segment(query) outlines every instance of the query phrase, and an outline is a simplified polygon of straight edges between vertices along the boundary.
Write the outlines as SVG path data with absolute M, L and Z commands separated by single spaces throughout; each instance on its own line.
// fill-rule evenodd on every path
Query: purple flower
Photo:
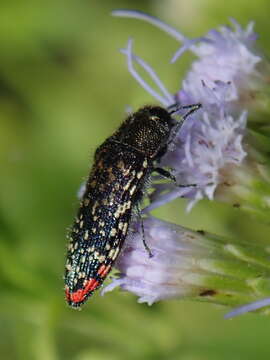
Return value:
M 204 286 L 199 284 L 194 284 L 201 271 L 199 261 L 203 255 L 208 256 L 210 246 L 200 233 L 188 230 L 179 226 L 150 217 L 144 220 L 145 239 L 153 254 L 151 259 L 143 244 L 140 224 L 135 224 L 136 229 L 130 232 L 120 255 L 115 266 L 120 272 L 119 278 L 112 281 L 113 282 L 103 289 L 103 294 L 119 286 L 124 290 L 131 292 L 139 296 L 139 303 L 145 302 L 150 305 L 159 300 L 178 297 L 196 296 L 204 290 Z
M 180 89 L 173 94 L 167 89 L 151 66 L 133 52 L 133 43 L 130 39 L 126 48 L 120 51 L 127 57 L 128 70 L 141 86 L 165 107 L 178 103 L 185 105 L 201 102 L 202 108 L 192 114 L 177 133 L 172 132 L 167 152 L 162 158 L 159 166 L 170 169 L 177 182 L 160 182 L 160 176 L 153 176 L 153 192 L 150 198 L 150 205 L 144 209 L 145 213 L 178 197 L 185 197 L 189 199 L 188 210 L 201 198 L 215 199 L 224 196 L 230 201 L 243 200 L 243 208 L 259 210 L 265 211 L 265 201 L 269 201 L 268 181 L 260 173 L 270 173 L 255 159 L 261 155 L 248 144 L 244 144 L 246 132 L 248 113 L 243 104 L 249 107 L 246 101 L 250 95 L 262 82 L 263 77 L 259 67 L 264 61 L 255 48 L 256 35 L 253 30 L 253 22 L 244 29 L 234 20 L 230 20 L 234 28 L 224 27 L 209 31 L 205 36 L 190 40 L 178 31 L 154 17 L 137 11 L 119 10 L 112 13 L 117 16 L 131 17 L 147 21 L 165 31 L 182 44 L 171 60 L 175 61 L 186 51 L 190 51 L 197 56 L 183 81 Z M 118 286 L 139 296 L 139 302 L 146 302 L 150 305 L 159 300 L 177 297 L 199 299 L 234 306 L 257 299 L 257 285 L 254 279 L 269 278 L 268 251 L 265 247 L 258 250 L 256 246 L 240 240 L 228 240 L 218 236 L 190 230 L 148 216 L 144 221 L 145 240 L 153 255 L 151 259 L 143 244 L 141 224 L 134 222 L 116 266 L 120 274 L 103 292 L 111 291 Z M 229 317 L 269 305 L 269 298 L 239 308 L 226 316 Z M 140 67 L 147 72 L 157 89 L 149 85 L 138 72 Z M 257 250 L 263 257 L 256 256 Z M 257 187 L 258 191 L 252 191 Z
M 237 239 L 230 239 L 201 231 L 194 231 L 149 216 L 144 221 L 144 238 L 153 255 L 151 259 L 143 243 L 141 225 L 140 221 L 133 223 L 133 228 L 129 232 L 120 255 L 115 264 L 116 268 L 119 272 L 118 276 L 107 286 L 103 289 L 102 294 L 112 290 L 117 287 L 130 292 L 139 297 L 138 302 L 145 302 L 150 305 L 161 300 L 176 298 L 185 298 L 201 301 L 207 301 L 219 304 L 235 306 L 257 300 L 262 288 L 262 284 L 268 284 L 270 271 L 267 259 L 269 255 L 267 248 L 257 244 L 253 245 Z M 252 311 L 269 304 L 269 299 L 262 302 L 256 302 L 227 315 L 227 317 L 236 315 L 244 311 Z M 268 286 L 265 294 L 269 294 Z M 256 252 L 260 254 L 256 257 Z
M 113 12 L 114 16 L 130 17 L 143 20 L 156 26 L 166 32 L 182 44 L 171 59 L 173 63 L 187 50 L 191 51 L 198 58 L 192 64 L 190 69 L 182 83 L 182 89 L 192 97 L 195 102 L 209 103 L 214 98 L 208 99 L 203 87 L 202 83 L 206 84 L 210 89 L 216 88 L 216 82 L 230 83 L 230 90 L 226 94 L 225 100 L 229 102 L 241 101 L 244 98 L 249 98 L 248 93 L 257 88 L 257 83 L 262 83 L 262 75 L 257 67 L 262 63 L 262 58 L 255 46 L 256 44 L 257 35 L 253 30 L 254 23 L 250 22 L 244 30 L 234 19 L 230 19 L 234 28 L 226 26 L 222 26 L 217 30 L 211 30 L 204 36 L 194 39 L 189 39 L 176 29 L 164 23 L 160 20 L 152 16 L 138 11 L 126 10 L 118 10 Z
M 205 104 L 201 110 L 192 115 L 192 119 L 186 121 L 174 140 L 173 144 L 162 159 L 161 165 L 165 167 L 170 167 L 179 185 L 194 184 L 195 186 L 178 187 L 173 184 L 168 185 L 164 189 L 164 184 L 160 184 L 156 183 L 154 186 L 156 190 L 152 198 L 152 202 L 148 209 L 151 209 L 162 204 L 162 200 L 172 199 L 181 196 L 183 196 L 191 199 L 188 206 L 188 211 L 199 200 L 205 197 L 211 200 L 214 198 L 214 194 L 218 186 L 229 182 L 231 174 L 233 168 L 240 165 L 243 161 L 246 155 L 243 145 L 243 138 L 245 134 L 247 115 L 247 111 L 242 111 L 237 117 L 227 113 L 223 101 L 224 98 L 220 100 L 216 97 L 215 90 L 210 89 L 205 86 L 205 92 L 207 92 L 209 100 L 216 101 L 211 105 Z
M 228 105 L 229 94 L 234 91 L 232 83 L 216 80 L 214 88 L 208 87 L 202 80 L 200 84 L 202 96 L 201 100 L 203 108 L 192 115 L 184 124 L 172 143 L 162 161 L 161 165 L 171 168 L 178 184 L 171 183 L 163 184 L 154 181 L 155 192 L 151 196 L 151 204 L 147 207 L 148 211 L 178 197 L 186 197 L 190 199 L 188 210 L 199 200 L 205 197 L 212 200 L 218 186 L 229 182 L 230 170 L 242 163 L 246 155 L 243 145 L 247 116 L 246 110 L 232 112 Z M 176 95 L 171 95 L 152 68 L 143 60 L 132 52 L 132 41 L 128 40 L 127 48 L 120 51 L 127 56 L 128 69 L 137 81 L 154 97 L 166 107 L 170 106 L 177 101 L 184 105 L 197 102 L 194 94 L 181 89 Z M 159 93 L 146 83 L 135 69 L 134 63 L 142 67 L 151 77 L 159 89 Z

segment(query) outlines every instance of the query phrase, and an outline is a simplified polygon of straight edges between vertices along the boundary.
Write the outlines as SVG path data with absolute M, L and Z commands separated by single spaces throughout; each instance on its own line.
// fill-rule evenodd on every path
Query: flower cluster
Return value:
M 164 188 L 164 185 L 156 184 L 156 192 L 153 197 L 149 210 L 177 197 L 186 197 L 190 199 L 189 210 L 196 201 L 205 198 L 213 199 L 217 186 L 229 183 L 230 172 L 236 166 L 242 164 L 246 156 L 243 143 L 246 127 L 247 111 L 242 105 L 242 99 L 246 98 L 259 81 L 261 75 L 257 68 L 262 60 L 255 48 L 256 35 L 253 30 L 253 23 L 249 24 L 245 30 L 233 20 L 234 30 L 228 27 L 221 27 L 219 31 L 213 30 L 209 32 L 203 37 L 191 40 L 176 30 L 153 17 L 137 11 L 119 10 L 112 13 L 116 16 L 132 17 L 150 22 L 168 33 L 183 44 L 173 57 L 171 61 L 176 61 L 187 49 L 197 56 L 185 78 L 182 82 L 181 89 L 175 94 L 170 94 L 153 69 L 140 58 L 132 52 L 132 41 L 129 40 L 127 48 L 121 51 L 127 56 L 128 69 L 137 81 L 157 100 L 167 107 L 177 101 L 184 105 L 195 103 L 199 103 L 203 105 L 201 110 L 192 115 L 175 138 L 174 144 L 163 159 L 162 165 L 170 167 L 177 180 L 177 185 L 195 184 L 196 187 L 178 187 L 171 184 Z M 159 93 L 147 84 L 135 69 L 134 62 L 142 67 L 151 77 L 159 89 Z
M 180 196 L 189 199 L 187 211 L 202 198 L 225 201 L 248 210 L 265 222 L 269 222 L 270 208 L 270 163 L 267 155 L 269 151 L 267 145 L 263 149 L 256 139 L 265 137 L 261 126 L 254 130 L 249 128 L 250 114 L 255 108 L 259 109 L 265 87 L 268 64 L 256 48 L 257 36 L 253 30 L 253 22 L 244 29 L 235 20 L 231 20 L 232 27 L 223 26 L 216 30 L 211 30 L 204 36 L 194 39 L 189 39 L 177 30 L 154 17 L 137 11 L 125 10 L 113 11 L 114 16 L 135 18 L 149 22 L 175 38 L 181 45 L 172 58 L 173 63 L 187 51 L 192 52 L 196 57 L 181 84 L 181 88 L 173 94 L 168 91 L 151 66 L 133 52 L 133 43 L 130 39 L 126 48 L 120 51 L 126 56 L 129 71 L 139 84 L 166 108 L 179 102 L 182 106 L 201 102 L 202 108 L 192 114 L 173 138 L 167 152 L 163 157 L 160 166 L 170 169 L 177 182 L 164 183 L 154 179 L 150 205 L 143 211 L 147 212 Z M 151 217 L 144 220 L 145 238 L 155 256 L 149 260 L 142 244 L 140 230 L 130 234 L 124 251 L 117 264 L 121 276 L 106 288 L 105 292 L 119 286 L 140 296 L 140 301 L 151 304 L 155 301 L 176 296 L 197 298 L 204 295 L 216 303 L 235 305 L 256 299 L 256 295 L 247 296 L 250 290 L 245 288 L 242 294 L 233 296 L 231 303 L 225 300 L 228 293 L 238 294 L 233 284 L 240 279 L 225 271 L 224 258 L 228 260 L 229 243 L 211 235 L 202 236 Z M 251 278 L 263 276 L 263 272 L 256 268 L 250 273 L 252 267 L 240 255 L 237 271 Z M 145 70 L 156 85 L 157 90 L 148 84 L 135 68 L 140 67 Z M 224 289 L 224 273 L 226 277 L 225 283 L 231 279 L 231 288 Z M 231 251 L 230 256 L 237 258 L 242 251 Z M 260 308 L 257 303 L 246 310 Z M 220 241 L 223 245 L 218 253 L 213 250 L 220 246 Z
M 129 291 L 139 296 L 139 303 L 147 302 L 151 306 L 155 301 L 178 297 L 235 306 L 250 301 L 254 300 L 254 292 L 261 291 L 261 282 L 257 280 L 263 275 L 269 282 L 270 276 L 270 268 L 253 255 L 258 250 L 267 258 L 267 250 L 263 247 L 236 241 L 232 239 L 228 239 L 202 231 L 193 231 L 186 228 L 151 217 L 144 219 L 144 227 L 145 239 L 153 255 L 150 259 L 142 241 L 142 232 L 140 224 L 135 224 L 126 241 L 116 265 L 120 272 L 120 277 L 103 289 L 103 294 L 119 286 L 124 290 Z M 247 266 L 246 256 L 248 256 L 251 263 Z M 242 280 L 247 278 L 251 280 L 246 284 Z

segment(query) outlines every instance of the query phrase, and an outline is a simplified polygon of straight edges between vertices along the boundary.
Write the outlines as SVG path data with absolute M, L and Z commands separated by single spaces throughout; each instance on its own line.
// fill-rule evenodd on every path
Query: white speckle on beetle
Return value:
M 117 233 L 117 230 L 114 228 L 112 228 L 110 232 L 110 236 L 114 237 Z
M 118 248 L 116 248 L 114 253 L 112 257 L 112 260 L 115 260 L 120 250 L 119 246 Z
M 129 190 L 131 197 L 133 195 L 136 189 L 136 188 L 135 184 L 130 190 L 130 192 Z
M 137 176 L 138 180 L 139 179 L 143 176 L 143 171 L 139 171 L 141 172 L 138 172 L 136 176 Z

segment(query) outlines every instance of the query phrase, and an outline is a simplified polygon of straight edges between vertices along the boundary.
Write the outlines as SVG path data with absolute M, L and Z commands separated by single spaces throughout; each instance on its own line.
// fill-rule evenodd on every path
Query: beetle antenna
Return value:
M 173 141 L 179 130 L 182 126 L 187 117 L 202 107 L 202 104 L 198 103 L 197 104 L 185 105 L 181 105 L 178 103 L 176 103 L 171 105 L 167 108 L 170 115 L 173 115 L 183 109 L 188 109 L 188 111 L 183 115 L 182 116 L 180 121 L 178 121 L 178 122 L 174 129 L 174 133 L 170 141 L 170 143 Z

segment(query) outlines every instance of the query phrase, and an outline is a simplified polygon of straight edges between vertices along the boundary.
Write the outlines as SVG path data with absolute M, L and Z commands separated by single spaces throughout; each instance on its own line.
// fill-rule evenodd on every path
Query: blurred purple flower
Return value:
M 206 36 L 209 42 L 202 42 L 192 47 L 193 53 L 198 56 L 198 60 L 193 62 L 191 68 L 183 82 L 183 90 L 193 95 L 194 99 L 202 99 L 198 101 L 203 101 L 206 96 L 201 83 L 202 79 L 206 85 L 211 88 L 215 88 L 217 81 L 230 84 L 230 91 L 226 92 L 225 100 L 228 102 L 233 101 L 239 101 L 242 96 L 241 92 L 247 92 L 252 86 L 252 82 L 260 77 L 257 67 L 262 59 L 258 54 L 254 47 L 254 43 L 256 39 L 256 35 L 253 31 L 253 23 L 249 23 L 245 31 L 235 20 L 231 20 L 235 28 L 234 31 L 229 27 L 224 26 L 220 27 L 219 31 L 215 30 L 210 30 Z M 211 98 L 207 102 L 214 101 Z
M 249 303 L 234 309 L 228 313 L 224 316 L 225 319 L 229 319 L 237 316 L 245 314 L 245 313 L 258 310 L 268 306 L 270 306 L 270 298 L 268 297 L 269 298 L 260 299 L 260 300 Z
M 177 134 L 173 134 L 168 150 L 161 160 L 160 166 L 170 169 L 178 184 L 159 182 L 160 177 L 154 177 L 153 188 L 150 205 L 143 211 L 146 212 L 178 197 L 185 197 L 189 199 L 188 210 L 200 199 L 205 198 L 212 200 L 218 187 L 229 184 L 235 169 L 241 166 L 245 178 L 245 169 L 248 165 L 245 160 L 247 153 L 243 144 L 246 131 L 248 113 L 244 107 L 250 108 L 248 101 L 263 82 L 263 59 L 255 48 L 257 36 L 253 30 L 253 23 L 249 23 L 245 30 L 234 19 L 230 20 L 234 28 L 223 26 L 216 30 L 211 30 L 204 36 L 194 39 L 189 39 L 177 30 L 154 17 L 138 11 L 124 10 L 113 11 L 114 16 L 130 17 L 144 20 L 162 29 L 182 44 L 171 59 L 174 63 L 185 51 L 191 51 L 197 58 L 192 64 L 178 91 L 174 95 L 168 91 L 151 66 L 133 52 L 133 44 L 131 38 L 126 48 L 120 51 L 127 57 L 128 70 L 141 86 L 165 107 L 178 103 L 185 105 L 201 102 L 202 108 L 191 115 Z M 197 299 L 205 290 L 203 279 L 206 269 L 215 274 L 222 268 L 218 262 L 226 252 L 226 245 L 217 255 L 215 246 L 202 234 L 148 216 L 144 221 L 145 239 L 153 254 L 153 258 L 149 258 L 142 241 L 141 226 L 134 222 L 135 232 L 130 231 L 122 252 L 115 266 L 120 272 L 120 276 L 104 289 L 103 293 L 110 291 L 118 286 L 139 296 L 139 302 L 146 302 L 150 305 L 158 300 L 176 297 L 192 297 Z M 244 312 L 258 309 L 269 304 L 269 298 L 246 305 L 230 313 L 226 317 L 234 316 Z M 157 87 L 158 91 L 148 84 L 139 74 L 135 67 L 141 67 L 150 77 Z M 229 267 L 224 266 L 223 270 L 227 279 L 232 276 Z M 216 269 L 211 262 L 207 263 L 213 255 Z M 200 259 L 203 259 L 205 268 L 202 269 Z
M 211 105 L 204 103 L 203 108 L 199 111 L 192 115 L 192 119 L 186 121 L 174 140 L 172 145 L 162 159 L 161 164 L 164 167 L 170 167 L 172 173 L 175 177 L 178 184 L 194 184 L 197 186 L 178 187 L 173 184 L 164 188 L 164 184 L 155 183 L 154 186 L 156 190 L 152 197 L 152 202 L 148 208 L 149 210 L 155 207 L 162 204 L 162 198 L 166 202 L 166 198 L 186 197 L 191 199 L 188 206 L 188 211 L 199 200 L 205 197 L 212 200 L 216 189 L 219 185 L 229 182 L 232 168 L 241 164 L 245 157 L 246 153 L 242 145 L 245 132 L 247 116 L 247 111 L 242 111 L 237 117 L 227 113 L 223 102 L 224 98 L 218 99 L 215 91 L 204 86 L 204 89 L 208 96 L 209 101 L 216 101 Z M 220 93 L 224 90 L 224 84 L 218 84 Z M 180 97 L 184 98 L 183 93 L 182 91 Z
M 254 23 L 250 22 L 244 30 L 233 18 L 231 21 L 234 29 L 228 26 L 222 26 L 217 30 L 211 30 L 204 36 L 194 39 L 189 39 L 179 31 L 156 18 L 150 15 L 134 10 L 118 10 L 113 12 L 114 16 L 129 17 L 143 20 L 156 26 L 169 34 L 182 44 L 171 59 L 174 63 L 187 49 L 199 58 L 192 63 L 191 68 L 182 84 L 182 89 L 192 97 L 195 102 L 209 103 L 215 100 L 212 98 L 208 99 L 203 87 L 202 82 L 212 89 L 216 88 L 216 82 L 230 83 L 230 91 L 227 92 L 224 100 L 229 101 L 237 101 L 246 96 L 240 93 L 247 92 L 253 88 L 256 83 L 261 81 L 262 76 L 258 69 L 258 65 L 263 61 L 256 47 L 257 34 L 253 30 Z
M 191 278 L 196 277 L 196 273 L 200 272 L 199 264 L 196 263 L 201 259 L 202 255 L 208 256 L 209 249 L 206 239 L 201 240 L 203 237 L 200 233 L 188 230 L 176 225 L 151 217 L 144 220 L 145 239 L 154 256 L 150 258 L 143 244 L 140 224 L 135 224 L 136 230 L 130 232 L 115 266 L 120 272 L 119 278 L 112 281 L 113 282 L 103 289 L 102 294 L 112 290 L 119 286 L 124 290 L 131 292 L 139 296 L 138 302 L 142 303 L 145 302 L 150 305 L 159 300 L 170 298 L 190 296 L 195 296 L 205 289 L 201 286 L 192 284 Z
M 247 114 L 245 110 L 232 113 L 228 108 L 226 100 L 233 89 L 232 84 L 216 80 L 214 88 L 209 88 L 202 80 L 201 85 L 203 97 L 203 108 L 190 116 L 174 139 L 166 154 L 162 159 L 161 166 L 170 167 L 177 181 L 177 185 L 173 183 L 162 184 L 154 182 L 155 191 L 151 197 L 151 204 L 147 207 L 147 211 L 179 197 L 186 197 L 190 199 L 188 210 L 199 200 L 206 197 L 212 200 L 217 186 L 227 182 L 230 175 L 230 168 L 241 164 L 246 155 L 242 143 L 245 132 Z M 144 61 L 132 52 L 132 41 L 128 40 L 127 48 L 120 51 L 127 56 L 128 69 L 137 81 L 154 97 L 166 107 L 178 102 L 184 105 L 196 102 L 193 94 L 183 90 L 179 91 L 175 96 L 171 95 L 152 68 Z M 161 95 L 144 81 L 135 68 L 136 63 L 142 67 L 150 76 L 159 88 Z M 196 186 L 184 186 L 193 184 Z

